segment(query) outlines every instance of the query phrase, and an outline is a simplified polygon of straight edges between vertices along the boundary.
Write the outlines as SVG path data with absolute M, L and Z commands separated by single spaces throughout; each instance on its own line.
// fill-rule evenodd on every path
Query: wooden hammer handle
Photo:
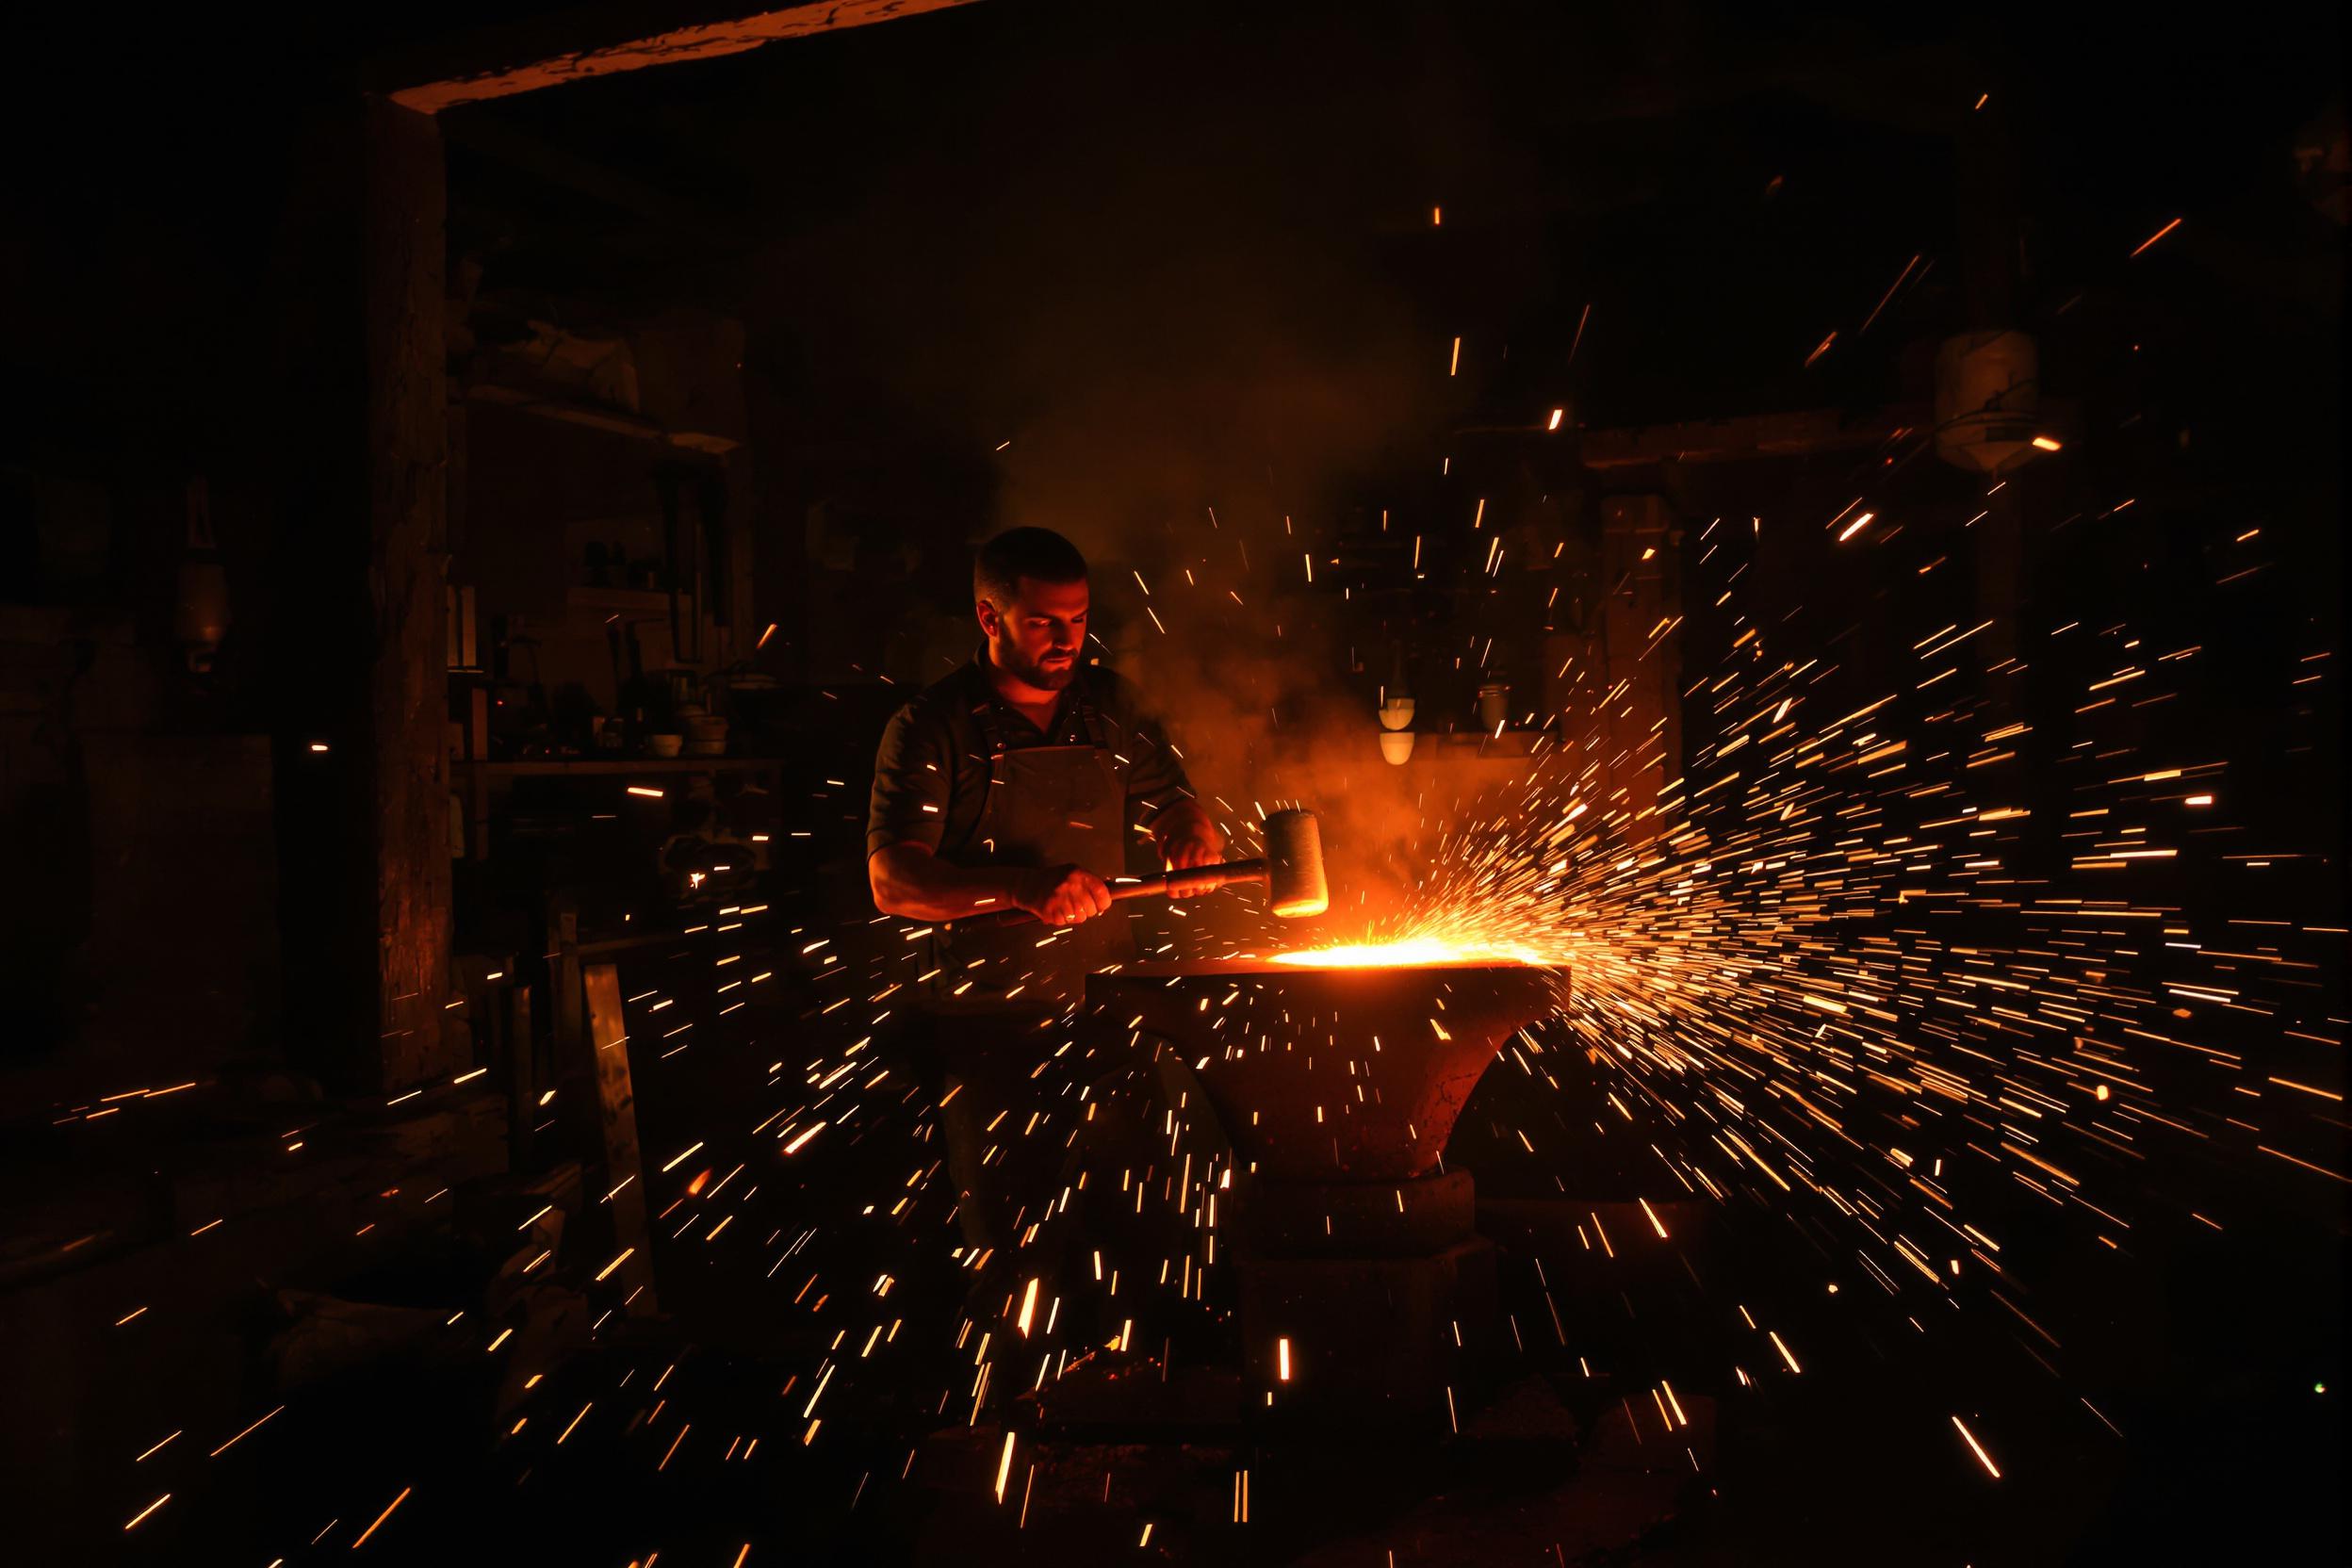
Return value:
M 1266 861 L 1257 858 L 1167 872 L 1133 881 L 1109 884 L 1114 902 L 1139 897 L 1167 897 L 1171 882 L 1183 883 L 1189 891 L 1209 892 L 1240 882 L 1264 880 L 1267 874 Z M 1038 918 L 1025 909 L 1014 908 L 988 911 L 944 923 L 951 929 L 988 928 L 1036 922 Z

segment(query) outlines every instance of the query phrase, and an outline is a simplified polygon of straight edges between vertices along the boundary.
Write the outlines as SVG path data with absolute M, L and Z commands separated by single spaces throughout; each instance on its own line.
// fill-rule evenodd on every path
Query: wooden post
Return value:
M 613 1277 L 621 1284 L 630 1315 L 648 1315 L 657 1310 L 650 1256 L 645 1187 L 643 1180 L 621 991 L 615 963 L 604 962 L 585 965 L 583 979 L 593 1049 L 604 1190 L 612 1194 L 610 1202 L 615 1254 L 629 1249 L 629 1256 Z
M 557 892 L 547 899 L 547 961 L 550 991 L 549 1015 L 554 1079 L 559 1080 L 583 1064 L 582 983 L 579 945 L 577 905 L 568 894 Z
M 297 173 L 272 250 L 272 286 L 286 302 L 273 367 L 289 425 L 271 444 L 279 482 L 267 582 L 270 709 L 277 714 L 275 799 L 279 825 L 280 920 L 295 1059 L 338 1094 L 388 1097 L 463 1069 L 464 1030 L 443 1028 L 449 960 L 444 574 L 447 439 L 442 296 L 445 190 L 436 122 L 374 97 L 324 106 L 297 139 Z
M 371 633 L 368 687 L 372 788 L 367 808 L 375 864 L 379 1087 L 398 1091 L 463 1067 L 442 1029 L 450 947 L 445 583 L 447 560 L 448 403 L 443 334 L 446 202 L 444 154 L 433 119 L 369 94 L 363 98 L 363 260 L 368 613 Z
M 503 1034 L 507 1058 L 504 1064 L 508 1099 L 509 1171 L 518 1175 L 534 1171 L 538 1165 L 532 1156 L 538 1093 L 531 1001 L 533 988 L 528 984 L 514 984 L 510 991 L 511 1006 Z

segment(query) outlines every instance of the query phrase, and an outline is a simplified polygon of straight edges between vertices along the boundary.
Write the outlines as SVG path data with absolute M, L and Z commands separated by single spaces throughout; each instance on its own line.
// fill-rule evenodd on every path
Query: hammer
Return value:
M 1318 821 L 1312 811 L 1293 808 L 1268 815 L 1265 824 L 1266 857 L 1168 872 L 1141 879 L 1110 885 L 1114 901 L 1138 897 L 1167 897 L 1172 882 L 1191 891 L 1209 891 L 1239 883 L 1264 881 L 1268 886 L 1268 906 L 1276 916 L 1288 919 L 1319 915 L 1329 907 Z M 950 923 L 956 928 L 1016 924 L 1037 919 L 1025 909 L 990 911 Z

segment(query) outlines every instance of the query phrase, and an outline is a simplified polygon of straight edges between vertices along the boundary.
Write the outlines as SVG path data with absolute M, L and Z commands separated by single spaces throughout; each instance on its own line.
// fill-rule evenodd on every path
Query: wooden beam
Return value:
M 786 40 L 814 36 L 968 4 L 972 0 L 822 0 L 746 13 L 740 0 L 722 5 L 701 4 L 612 6 L 533 20 L 461 39 L 424 55 L 381 60 L 370 73 L 372 87 L 404 107 L 431 115 L 464 105 L 650 67 L 722 57 Z

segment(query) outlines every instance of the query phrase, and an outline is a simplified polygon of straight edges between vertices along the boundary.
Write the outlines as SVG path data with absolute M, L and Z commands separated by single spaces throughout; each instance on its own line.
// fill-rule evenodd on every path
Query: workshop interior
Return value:
M 273 18 L 50 16 L 12 30 L 15 169 L 0 233 L 11 404 L 0 461 L 0 1478 L 17 1562 L 570 1564 L 599 1568 L 1135 1563 L 1366 1568 L 2342 1561 L 2346 1196 L 2341 666 L 2344 242 L 2352 206 L 2341 13 L 2315 4 L 2121 13 L 1641 0 L 1102 5 L 1068 0 L 418 0 Z

